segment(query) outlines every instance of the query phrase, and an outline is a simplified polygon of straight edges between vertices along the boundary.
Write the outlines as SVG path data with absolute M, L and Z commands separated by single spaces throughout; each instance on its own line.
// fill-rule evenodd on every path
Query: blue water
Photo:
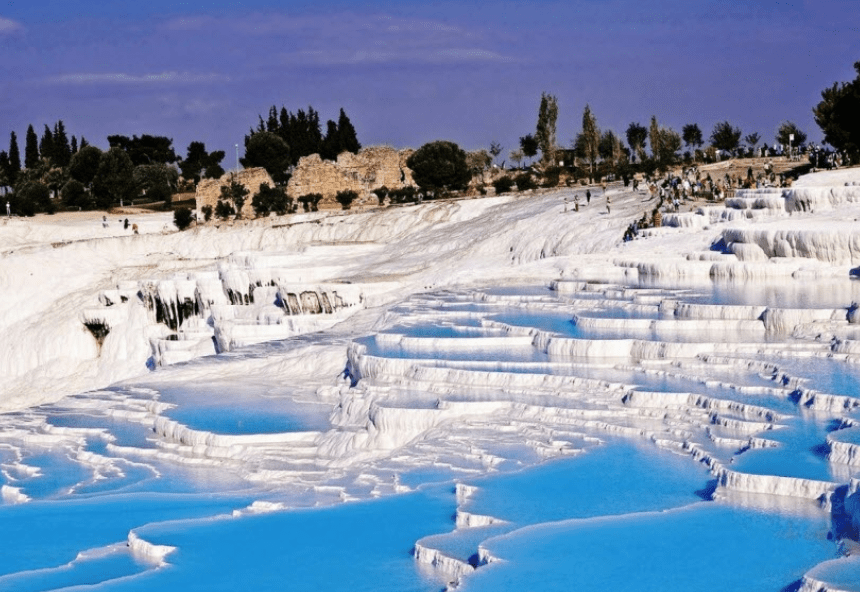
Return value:
M 526 440 L 487 441 L 494 435 L 466 423 L 450 445 L 474 450 L 474 456 L 455 468 L 433 445 L 446 435 L 430 431 L 427 440 L 410 443 L 409 453 L 427 452 L 417 463 L 398 449 L 323 478 L 316 492 L 313 459 L 301 459 L 287 468 L 311 473 L 308 481 L 245 481 L 242 462 L 278 471 L 277 450 L 264 460 L 215 461 L 180 449 L 174 457 L 153 457 L 155 450 L 172 452 L 171 443 L 159 442 L 149 425 L 109 415 L 119 395 L 171 404 L 165 415 L 196 430 L 235 435 L 329 430 L 335 390 L 321 405 L 286 383 L 249 376 L 226 382 L 163 383 L 139 392 L 129 388 L 78 396 L 99 403 L 87 411 L 59 404 L 36 409 L 52 427 L 103 429 L 123 451 L 117 453 L 103 436 L 88 434 L 73 446 L 31 445 L 0 432 L 0 482 L 20 488 L 35 501 L 20 505 L 0 505 L 0 531 L 8 543 L 0 555 L 0 590 L 35 591 L 89 585 L 93 591 L 204 590 L 349 590 L 427 592 L 440 590 L 449 580 L 416 565 L 411 552 L 417 540 L 428 541 L 466 561 L 481 544 L 505 562 L 484 566 L 463 581 L 462 590 L 787 590 L 805 571 L 836 554 L 836 545 L 827 539 L 828 515 L 811 503 L 794 513 L 707 501 L 710 474 L 687 456 L 660 451 L 647 437 L 625 440 L 593 429 L 606 443 L 599 445 L 578 433 L 564 434 L 566 444 L 586 453 L 546 463 Z M 613 367 L 611 360 L 550 364 L 546 355 L 529 346 L 447 349 L 443 340 L 500 335 L 498 330 L 481 326 L 483 318 L 575 338 L 661 338 L 656 334 L 581 329 L 571 321 L 574 314 L 605 318 L 659 318 L 659 314 L 622 308 L 636 292 L 606 285 L 610 299 L 597 291 L 560 297 L 550 313 L 527 303 L 557 296 L 543 286 L 491 288 L 483 293 L 501 297 L 499 303 L 475 301 L 477 294 L 465 291 L 425 295 L 390 309 L 402 317 L 388 332 L 439 340 L 434 349 L 383 345 L 371 337 L 360 340 L 372 355 L 405 358 L 475 370 L 572 375 L 632 385 L 642 391 L 690 393 L 762 406 L 789 417 L 779 422 L 784 427 L 759 434 L 780 444 L 775 448 L 728 453 L 735 471 L 835 480 L 822 447 L 827 431 L 844 415 L 806 414 L 786 396 L 743 392 L 734 386 L 780 386 L 742 367 L 665 366 L 690 378 L 644 373 L 635 368 Z M 676 295 L 664 285 L 666 296 L 690 302 L 792 306 L 841 306 L 847 296 L 860 300 L 860 283 L 817 286 L 804 282 L 769 288 L 732 285 L 699 286 Z M 860 372 L 839 360 L 750 355 L 751 359 L 773 361 L 783 373 L 809 379 L 808 387 L 830 393 L 856 395 L 860 390 Z M 338 501 L 337 485 L 353 494 L 369 496 L 376 478 L 386 483 L 396 482 L 417 491 L 377 499 L 233 518 L 232 513 L 256 500 L 269 499 L 299 506 Z M 454 533 L 455 480 L 479 488 L 461 510 L 506 520 L 503 525 Z M 587 410 L 602 406 L 549 390 L 519 395 L 487 388 L 484 398 Z M 434 408 L 438 399 L 468 402 L 475 392 L 402 389 L 394 382 L 386 387 L 401 397 L 385 406 Z M 159 571 L 122 547 L 131 529 L 148 542 L 178 547 Z M 573 302 L 578 299 L 605 300 L 606 308 L 577 311 Z M 524 438 L 550 439 L 552 427 L 536 423 Z M 20 475 L 9 468 L 19 460 L 41 470 L 40 476 Z M 860 582 L 856 567 L 839 566 L 838 581 Z M 662 420 L 667 437 L 684 438 L 671 418 Z M 109 466 L 76 458 L 93 452 L 108 458 Z M 262 346 L 255 355 L 278 356 L 281 345 Z M 105 550 L 91 559 L 75 560 L 79 552 Z M 715 339 L 701 332 L 691 332 L 690 341 Z M 610 421 L 627 426 L 623 413 Z M 729 333 L 722 341 L 747 340 Z M 650 425 L 660 426 L 659 409 Z M 341 385 L 334 376 L 325 384 Z
M 273 433 L 326 430 L 331 426 L 328 419 L 331 409 L 328 405 L 302 405 L 277 402 L 266 405 L 261 402 L 259 407 L 233 407 L 227 404 L 190 407 L 181 407 L 167 411 L 165 415 L 193 429 L 208 431 L 219 434 L 237 435 L 242 434 L 268 434 Z
M 483 346 L 466 349 L 445 349 L 443 343 L 441 347 L 432 347 L 430 343 L 426 349 L 418 346 L 396 344 L 380 343 L 373 336 L 365 338 L 361 338 L 354 340 L 366 346 L 368 355 L 389 358 L 426 360 L 479 361 L 527 362 L 548 362 L 548 355 L 529 345 L 518 344 L 514 345 Z
M 255 385 L 251 382 L 241 385 L 226 385 L 218 382 L 209 384 L 181 385 L 159 389 L 159 400 L 176 405 L 163 414 L 193 429 L 228 435 L 255 434 L 327 430 L 330 426 L 328 418 L 331 412 L 331 405 L 298 401 L 287 394 L 272 390 L 270 386 Z
M 737 457 L 731 469 L 747 473 L 811 479 L 826 481 L 836 480 L 826 459 L 827 449 L 824 443 L 831 424 L 826 417 L 800 416 L 781 421 L 781 428 L 760 433 L 761 437 L 778 443 L 777 448 L 766 448 L 749 450 Z
M 474 513 L 488 515 L 521 525 L 541 523 L 565 519 L 618 514 L 670 508 L 692 503 L 701 499 L 695 492 L 705 489 L 710 478 L 704 467 L 692 463 L 684 457 L 656 449 L 651 445 L 614 441 L 608 444 L 590 448 L 584 453 L 573 458 L 551 462 L 512 474 L 466 481 L 469 485 L 476 485 L 480 488 L 470 499 L 465 509 Z
M 416 567 L 411 552 L 415 542 L 423 536 L 450 528 L 455 501 L 447 488 L 432 488 L 424 491 L 367 502 L 344 504 L 325 509 L 288 511 L 239 519 L 208 520 L 148 527 L 140 533 L 152 542 L 179 546 L 180 551 L 170 557 L 171 568 L 148 574 L 144 577 L 99 588 L 114 591 L 188 590 L 224 591 L 251 590 L 257 592 L 287 590 L 314 592 L 321 590 L 352 592 L 356 591 L 427 592 L 440 590 L 440 580 L 424 577 Z
M 103 496 L 89 499 L 67 499 L 59 501 L 37 501 L 15 506 L 0 506 L 0 522 L 6 543 L 0 556 L 0 577 L 22 571 L 58 567 L 74 560 L 80 552 L 126 541 L 129 531 L 157 521 L 183 519 L 227 513 L 234 507 L 250 500 L 209 494 L 189 496 L 139 493 L 134 495 Z M 48 589 L 53 588 L 52 579 L 35 578 Z M 0 589 L 14 590 L 18 588 L 4 586 L 4 579 L 0 578 Z M 63 579 L 65 574 L 57 574 L 57 578 Z
M 534 328 L 568 337 L 584 337 L 585 333 L 573 323 L 572 314 L 563 313 L 523 310 L 510 310 L 491 315 L 488 319 L 514 326 Z
M 752 510 L 714 503 L 699 503 L 679 510 L 557 523 L 515 532 L 485 543 L 490 552 L 506 561 L 485 566 L 465 580 L 463 591 L 529 590 L 547 592 L 578 590 L 611 590 L 615 592 L 669 592 L 745 590 L 786 590 L 816 563 L 835 557 L 835 546 L 826 539 L 828 524 L 823 516 L 800 516 Z

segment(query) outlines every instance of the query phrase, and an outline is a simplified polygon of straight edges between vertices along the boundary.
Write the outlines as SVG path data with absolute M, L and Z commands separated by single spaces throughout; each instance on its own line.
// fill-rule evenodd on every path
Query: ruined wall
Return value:
M 253 208 L 251 204 L 253 196 L 258 192 L 261 184 L 268 183 L 272 188 L 275 184 L 264 168 L 251 168 L 242 170 L 237 173 L 227 173 L 218 179 L 204 179 L 198 184 L 195 198 L 198 220 L 204 220 L 200 209 L 206 205 L 212 206 L 213 210 L 221 196 L 221 187 L 229 185 L 233 177 L 250 191 L 242 210 L 242 216 L 246 218 L 254 218 Z
M 340 204 L 334 199 L 338 191 L 353 190 L 359 194 L 359 199 L 353 203 L 353 207 L 378 203 L 376 197 L 371 194 L 371 190 L 384 186 L 395 190 L 414 183 L 411 170 L 406 166 L 406 161 L 413 151 L 409 149 L 400 151 L 388 146 L 376 146 L 362 149 L 356 154 L 345 152 L 339 155 L 336 162 L 324 161 L 316 154 L 301 158 L 293 173 L 288 185 L 288 194 L 295 199 L 302 195 L 313 193 L 323 194 L 323 200 L 319 203 L 320 208 L 341 208 Z

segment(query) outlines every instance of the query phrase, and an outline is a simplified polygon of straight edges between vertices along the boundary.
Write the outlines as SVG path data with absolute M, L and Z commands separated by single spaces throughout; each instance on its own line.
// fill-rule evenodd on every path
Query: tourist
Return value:
M 606 202 L 607 214 L 610 214 L 611 210 L 611 205 L 609 196 L 606 197 Z
M 590 204 L 591 194 L 590 189 L 586 191 L 586 196 L 587 204 Z
M 103 228 L 108 228 L 108 222 L 106 216 L 103 216 L 103 220 L 102 222 Z
M 129 221 L 127 217 L 124 221 L 124 229 L 127 230 L 128 230 L 129 226 Z
M 11 210 L 10 203 L 7 199 L 6 206 L 7 217 L 11 217 Z

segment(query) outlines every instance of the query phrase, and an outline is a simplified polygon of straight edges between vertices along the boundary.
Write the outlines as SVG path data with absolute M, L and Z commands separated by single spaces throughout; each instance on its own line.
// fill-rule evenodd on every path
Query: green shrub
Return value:
M 537 188 L 537 184 L 532 177 L 530 173 L 522 173 L 515 177 L 514 181 L 519 191 L 524 191 Z
M 402 188 L 394 190 L 390 190 L 388 196 L 391 203 L 412 203 L 418 201 L 418 192 L 414 186 L 407 186 Z
M 14 197 L 18 204 L 17 208 L 20 213 L 27 216 L 31 216 L 39 212 L 44 212 L 49 214 L 53 214 L 56 208 L 50 197 L 50 190 L 46 185 L 39 181 L 26 181 L 23 183 L 19 183 L 15 190 Z
M 546 169 L 543 174 L 543 179 L 542 186 L 546 188 L 553 188 L 558 186 L 560 182 L 561 167 L 555 166 L 551 166 Z
M 252 202 L 252 206 L 257 216 L 267 216 L 274 211 L 279 215 L 283 215 L 292 209 L 292 201 L 282 187 L 270 187 L 266 182 L 260 185 L 258 193 L 254 195 Z
M 219 219 L 226 220 L 235 213 L 235 211 L 231 203 L 223 200 L 218 200 L 215 209 L 215 214 Z
M 174 223 L 179 230 L 182 231 L 188 228 L 191 224 L 193 220 L 192 210 L 186 207 L 185 207 L 181 207 L 174 210 Z
M 84 210 L 94 209 L 95 205 L 94 199 L 86 190 L 83 184 L 75 179 L 70 179 L 61 190 L 61 194 L 63 201 L 67 206 Z
M 493 181 L 493 186 L 497 195 L 500 195 L 504 193 L 510 192 L 514 184 L 513 180 L 510 176 L 506 175 Z
M 377 197 L 379 205 L 382 205 L 386 197 L 389 195 L 390 191 L 385 185 L 374 190 L 373 191 L 374 195 Z
M 336 200 L 341 204 L 343 210 L 349 210 L 352 204 L 359 196 L 357 192 L 352 190 L 346 190 L 337 192 L 336 196 Z
M 298 197 L 298 202 L 301 203 L 303 208 L 305 212 L 318 211 L 318 204 L 323 198 L 322 194 L 316 193 L 312 193 L 310 194 L 306 194 Z
M 213 213 L 213 207 L 210 205 L 206 205 L 201 208 L 201 211 L 204 217 L 204 220 L 207 222 L 211 220 Z

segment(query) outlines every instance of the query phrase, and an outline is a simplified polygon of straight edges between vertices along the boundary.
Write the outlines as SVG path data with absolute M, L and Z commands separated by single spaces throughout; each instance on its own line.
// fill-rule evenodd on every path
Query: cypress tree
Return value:
M 343 108 L 341 107 L 337 126 L 339 139 L 340 151 L 348 151 L 356 154 L 361 148 L 361 144 L 359 143 L 355 129 L 346 114 Z
M 289 144 L 288 134 L 290 129 L 290 114 L 288 110 L 282 105 L 279 116 L 279 127 L 278 132 L 282 139 Z
M 9 160 L 9 179 L 12 185 L 14 185 L 17 179 L 18 174 L 21 169 L 21 162 L 18 144 L 16 135 L 14 131 L 12 131 L 10 137 L 10 144 L 8 156 Z
M 39 145 L 40 157 L 49 161 L 53 161 L 55 157 L 55 145 L 53 135 L 50 128 L 45 123 L 43 135 Z
M 8 155 L 6 151 L 0 151 L 0 186 L 4 187 L 11 186 L 10 175 L 10 166 L 9 159 Z M 4 193 L 5 195 L 5 188 Z
M 73 156 L 78 150 L 77 142 L 77 138 L 73 135 L 71 139 L 71 144 L 70 149 Z
M 319 114 L 309 105 L 308 118 L 308 131 L 309 147 L 312 151 L 308 154 L 318 153 L 320 152 L 322 141 L 322 135 Z
M 69 142 L 63 122 L 60 120 L 55 124 L 53 133 L 54 145 L 54 152 L 53 159 L 55 166 L 64 167 L 68 166 L 72 154 L 72 150 Z
M 266 123 L 266 131 L 273 133 L 277 133 L 280 125 L 276 108 L 273 104 L 269 111 L 268 117 Z
M 337 124 L 331 120 L 327 120 L 327 132 L 321 144 L 320 154 L 321 158 L 334 161 L 341 150 L 338 133 Z
M 38 138 L 31 123 L 28 127 L 25 140 L 25 150 L 24 167 L 28 169 L 34 168 L 38 165 L 39 159 L 39 153 Z

